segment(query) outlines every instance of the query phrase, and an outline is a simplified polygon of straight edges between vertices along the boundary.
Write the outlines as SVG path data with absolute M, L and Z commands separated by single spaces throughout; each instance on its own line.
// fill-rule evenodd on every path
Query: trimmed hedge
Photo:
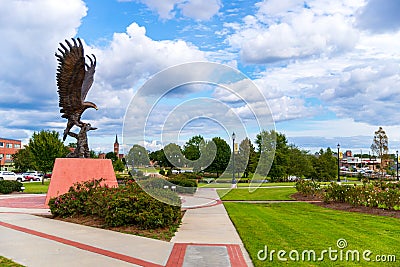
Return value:
M 23 184 L 17 181 L 5 180 L 0 180 L 0 193 L 5 194 L 9 194 L 13 192 L 20 192 L 22 191 L 21 187 L 23 187 Z
M 197 184 L 195 180 L 184 179 L 180 178 L 170 178 L 166 179 L 160 178 L 145 178 L 147 179 L 142 179 L 138 180 L 138 184 L 147 192 L 149 192 L 149 190 L 154 190 L 156 189 L 165 190 L 164 187 L 168 186 L 168 188 L 172 188 L 170 187 L 174 185 L 176 186 L 176 191 L 177 193 L 188 194 L 192 194 L 196 192 L 197 186 Z
M 67 217 L 75 215 L 93 215 L 104 219 L 107 226 L 117 226 L 134 225 L 142 229 L 152 229 L 172 226 L 181 220 L 182 216 L 180 206 L 174 206 L 166 204 L 152 197 L 145 192 L 133 181 L 128 181 L 125 186 L 114 188 L 110 188 L 106 186 L 100 186 L 101 179 L 77 184 L 70 188 L 68 193 L 62 195 L 51 199 L 49 202 L 51 212 L 54 216 Z M 168 199 L 174 203 L 180 203 L 179 197 L 173 191 L 163 192 L 163 194 L 168 194 Z
M 370 183 L 365 181 L 362 185 L 343 185 L 335 183 L 332 183 L 326 187 L 320 188 L 319 184 L 312 181 L 306 181 L 302 180 L 296 183 L 296 190 L 306 196 L 311 196 L 322 195 L 325 202 L 329 203 L 330 202 L 347 203 L 356 206 L 374 207 L 383 209 L 396 210 L 400 210 L 400 183 L 396 182 L 391 182 L 379 181 Z

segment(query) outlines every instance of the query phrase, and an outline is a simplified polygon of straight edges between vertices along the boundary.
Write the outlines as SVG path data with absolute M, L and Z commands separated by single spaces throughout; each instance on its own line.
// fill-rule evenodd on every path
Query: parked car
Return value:
M 22 182 L 26 181 L 25 177 L 24 177 L 23 173 L 17 173 L 16 176 L 16 180 L 20 182 Z
M 17 177 L 14 172 L 6 171 L 0 171 L 0 180 L 17 180 Z
M 41 181 L 43 177 L 43 174 L 40 173 L 36 171 L 28 171 L 30 172 L 26 172 L 21 175 L 24 177 L 25 181 Z

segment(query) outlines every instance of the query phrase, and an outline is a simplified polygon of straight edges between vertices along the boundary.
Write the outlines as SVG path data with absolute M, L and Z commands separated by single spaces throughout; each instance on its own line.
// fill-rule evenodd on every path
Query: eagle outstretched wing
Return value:
M 83 124 L 80 120 L 82 113 L 89 107 L 97 109 L 97 106 L 91 102 L 85 102 L 86 96 L 93 82 L 96 63 L 96 59 L 94 55 L 92 55 L 93 59 L 87 55 L 91 65 L 85 63 L 85 59 L 83 46 L 79 38 L 76 39 L 72 38 L 72 43 L 65 39 L 66 46 L 62 43 L 60 43 L 61 48 L 57 48 L 61 54 L 55 54 L 59 63 L 58 65 L 56 77 L 59 96 L 59 106 L 62 117 L 68 119 L 67 127 L 64 132 L 64 141 L 70 129 L 75 125 L 81 126 Z

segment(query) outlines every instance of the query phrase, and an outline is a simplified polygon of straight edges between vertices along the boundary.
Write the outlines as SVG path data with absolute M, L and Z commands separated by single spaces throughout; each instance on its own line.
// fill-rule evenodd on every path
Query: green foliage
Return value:
M 314 157 L 312 161 L 313 169 L 310 173 L 308 178 L 317 179 L 315 180 L 322 181 L 329 181 L 335 179 L 337 176 L 337 160 L 333 155 L 332 150 L 328 147 L 326 151 L 325 152 L 322 148 L 320 151 L 317 157 Z
M 176 178 L 167 179 L 167 180 L 160 178 L 149 178 L 141 180 L 138 181 L 138 184 L 146 191 L 150 190 L 151 189 L 161 189 L 165 190 L 164 187 L 168 186 L 168 189 L 171 189 L 171 186 L 175 185 L 176 187 L 176 192 L 179 193 L 193 194 L 196 190 L 197 186 L 197 184 L 195 180 L 184 179 L 174 177 Z
M 181 220 L 181 216 L 180 206 L 172 206 L 164 203 L 150 196 L 139 187 L 135 182 L 131 181 L 127 182 L 125 186 L 116 188 L 110 188 L 100 185 L 101 180 L 95 180 L 76 184 L 69 189 L 68 193 L 62 195 L 51 199 L 49 202 L 50 210 L 54 216 L 66 217 L 76 215 L 93 215 L 104 219 L 107 226 L 115 226 L 134 225 L 143 229 L 152 229 L 170 226 Z M 168 198 L 176 204 L 180 201 L 179 197 L 173 192 L 164 190 L 162 194 L 164 195 L 168 194 Z
M 4 257 L 0 256 L 0 266 L 5 267 L 23 267 L 23 265 L 18 264 L 9 259 L 8 259 Z
M 175 178 L 170 178 L 167 180 L 171 183 L 177 185 L 176 190 L 178 193 L 182 193 L 191 194 L 195 193 L 197 188 L 197 184 L 196 180 L 193 180 L 185 178 L 173 177 Z
M 125 167 L 125 166 L 122 161 L 121 159 L 118 159 L 112 163 L 114 170 L 115 171 L 120 172 L 124 171 Z
M 361 186 L 354 185 L 354 186 L 345 185 L 341 185 L 333 183 L 325 189 L 324 201 L 328 202 L 343 202 L 348 203 L 354 206 L 361 206 L 382 208 L 383 209 L 400 210 L 400 183 L 393 183 L 389 182 L 379 181 L 380 182 L 365 183 Z
M 224 172 L 227 167 L 231 157 L 231 150 L 229 146 L 226 142 L 226 141 L 219 137 L 214 137 L 212 140 L 214 143 L 216 147 L 216 155 L 210 166 L 206 167 L 206 171 L 211 172 L 216 172 L 218 177 L 218 174 Z
M 69 153 L 68 149 L 59 138 L 59 134 L 55 131 L 47 131 L 43 130 L 33 134 L 29 141 L 29 149 L 32 154 L 32 158 L 35 163 L 35 167 L 44 174 L 52 171 L 54 164 L 56 158 L 60 158 L 64 157 Z
M 184 146 L 183 151 L 185 158 L 192 161 L 197 160 L 200 158 L 200 148 L 203 143 L 204 145 L 204 138 L 200 135 L 196 135 L 198 136 L 194 136 L 187 141 Z
M 112 152 L 108 152 L 107 154 L 106 152 L 105 158 L 107 159 L 111 159 L 112 163 L 113 163 L 118 160 L 118 155 L 117 157 L 116 153 Z
M 0 193 L 5 194 L 9 194 L 13 192 L 20 192 L 22 191 L 21 186 L 22 188 L 23 184 L 17 181 L 5 180 L 0 180 Z
M 321 192 L 320 184 L 312 180 L 299 180 L 295 185 L 296 190 L 301 193 L 305 196 L 315 196 L 320 194 Z
M 34 162 L 32 153 L 28 146 L 26 146 L 22 149 L 18 150 L 18 152 L 12 155 L 14 167 L 20 172 L 27 172 L 25 171 L 36 169 Z
M 126 156 L 126 160 L 128 164 L 133 166 L 134 167 L 145 166 L 149 165 L 149 156 L 145 148 L 144 147 L 137 144 L 134 144 Z

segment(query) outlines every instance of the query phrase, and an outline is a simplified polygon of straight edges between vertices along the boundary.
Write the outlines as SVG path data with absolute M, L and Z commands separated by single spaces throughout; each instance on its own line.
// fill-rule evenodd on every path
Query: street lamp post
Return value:
M 339 157 L 340 149 L 340 145 L 338 142 L 337 148 L 337 152 L 338 168 L 338 175 L 337 182 L 338 182 L 342 181 L 340 179 L 340 155 Z
M 233 168 L 232 181 L 232 186 L 234 187 L 236 185 L 235 172 L 235 146 L 234 148 L 235 144 L 235 138 L 236 136 L 234 132 L 233 131 L 232 138 L 232 161 L 233 165 L 232 163 Z
M 396 150 L 396 172 L 397 180 L 399 180 L 399 176 L 398 165 L 398 150 Z

